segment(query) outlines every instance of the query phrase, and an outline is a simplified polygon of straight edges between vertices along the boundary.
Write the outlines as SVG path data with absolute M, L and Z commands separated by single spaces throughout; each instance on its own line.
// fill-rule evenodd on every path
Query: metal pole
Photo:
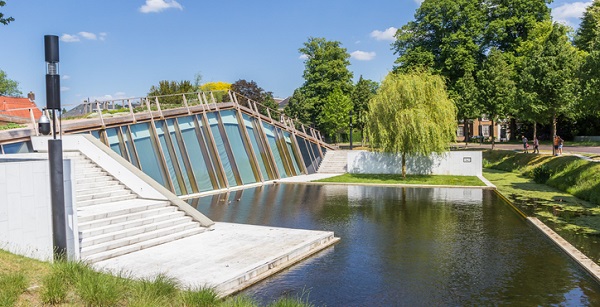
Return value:
M 350 131 L 349 135 L 350 139 L 350 150 L 352 150 L 353 146 L 353 134 L 352 117 L 352 111 L 350 111 L 349 115 L 349 125 Z

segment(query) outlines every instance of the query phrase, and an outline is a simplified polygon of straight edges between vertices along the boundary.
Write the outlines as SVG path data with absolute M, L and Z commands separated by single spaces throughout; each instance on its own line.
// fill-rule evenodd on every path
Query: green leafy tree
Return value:
M 271 115 L 275 116 L 274 112 L 277 113 L 278 111 L 278 107 L 277 103 L 275 103 L 272 92 L 263 90 L 265 89 L 259 87 L 255 81 L 248 81 L 241 79 L 234 82 L 231 86 L 231 90 L 241 95 L 246 98 L 259 103 L 259 112 L 267 116 L 267 108 L 271 109 Z M 239 101 L 240 103 L 244 103 L 243 101 Z
M 7 96 L 19 97 L 23 94 L 22 93 L 19 89 L 19 83 L 16 81 L 9 79 L 7 75 L 4 71 L 0 69 L 0 95 Z
M 306 57 L 305 64 L 305 69 L 303 75 L 305 81 L 300 90 L 304 98 L 302 107 L 306 112 L 310 114 L 310 122 L 316 125 L 318 129 L 322 129 L 322 123 L 319 122 L 321 115 L 326 99 L 332 94 L 334 90 L 338 89 L 345 95 L 350 95 L 353 88 L 352 79 L 353 75 L 348 69 L 350 56 L 345 48 L 341 48 L 341 43 L 336 41 L 329 41 L 324 38 L 315 38 L 311 37 L 304 43 L 304 47 L 298 50 Z
M 289 117 L 300 121 L 304 123 L 310 122 L 311 116 L 311 110 L 307 108 L 306 100 L 300 89 L 296 89 L 293 94 L 288 103 L 284 108 L 284 113 Z
M 5 24 L 3 25 L 7 25 L 11 22 L 15 20 L 14 19 L 13 17 L 4 17 L 4 14 L 0 12 L 0 23 Z M 6 2 L 4 1 L 0 1 L 0 7 L 1 7 L 5 6 Z
M 179 94 L 190 93 L 195 91 L 195 88 L 190 81 L 186 80 L 180 81 L 173 81 L 161 80 L 158 86 L 152 86 L 149 91 L 148 96 L 161 96 Z M 159 97 L 159 101 L 161 104 L 176 105 L 183 104 L 183 100 L 182 96 L 168 96 L 164 97 Z
M 593 51 L 594 49 L 598 49 L 597 41 L 600 34 L 600 0 L 594 0 L 592 4 L 586 8 L 586 10 L 583 15 L 580 26 L 579 27 L 574 38 L 574 45 L 582 50 L 589 52 Z
M 335 89 L 326 99 L 318 119 L 321 125 L 321 131 L 330 137 L 336 144 L 338 140 L 338 133 L 346 129 L 349 123 L 348 115 L 353 107 L 350 97 L 342 92 L 341 89 Z
M 495 141 L 494 128 L 498 118 L 506 116 L 509 111 L 510 107 L 513 103 L 516 91 L 516 86 L 514 80 L 514 71 L 512 66 L 507 61 L 503 52 L 497 49 L 492 49 L 486 60 L 484 61 L 482 69 L 477 72 L 477 80 L 479 92 L 479 99 L 482 110 L 491 121 L 490 135 L 492 140 L 492 149 L 494 149 Z
M 533 30 L 531 39 L 523 43 L 520 52 L 525 55 L 523 63 L 523 68 L 520 75 L 520 80 L 524 91 L 532 105 L 535 104 L 541 119 L 552 124 L 552 135 L 556 137 L 557 121 L 559 116 L 570 118 L 576 117 L 577 104 L 579 100 L 579 83 L 575 75 L 581 66 L 582 54 L 572 44 L 567 34 L 569 28 L 558 23 L 542 22 Z
M 353 115 L 355 126 L 359 128 L 361 132 L 361 142 L 364 142 L 364 134 L 365 122 L 366 114 L 368 110 L 368 103 L 371 98 L 375 95 L 379 86 L 377 82 L 367 79 L 363 79 L 362 75 L 361 75 L 353 90 L 351 97 L 353 104 Z
M 455 140 L 456 118 L 456 108 L 453 102 L 449 99 L 443 78 L 426 72 L 410 72 L 401 74 L 393 73 L 388 74 L 382 83 L 380 88 L 369 104 L 369 110 L 367 118 L 367 127 L 371 143 L 375 148 L 385 152 L 401 154 L 402 160 L 402 176 L 406 177 L 406 156 L 427 156 L 433 153 L 438 153 L 448 150 L 449 143 Z

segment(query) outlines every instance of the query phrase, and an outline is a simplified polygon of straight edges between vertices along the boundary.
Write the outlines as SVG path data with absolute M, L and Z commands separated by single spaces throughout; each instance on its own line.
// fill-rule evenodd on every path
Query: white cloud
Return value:
M 375 52 L 367 52 L 358 50 L 351 53 L 351 57 L 357 60 L 362 61 L 369 61 L 375 58 L 376 54 Z
M 69 75 L 64 75 L 60 78 L 63 80 L 67 80 L 71 78 Z
M 97 38 L 96 34 L 89 32 L 83 32 L 83 31 L 78 33 L 80 37 L 90 40 L 96 40 Z
M 177 8 L 175 9 L 183 10 L 183 8 L 179 3 L 174 0 L 146 0 L 146 3 L 139 8 L 139 11 L 143 13 L 157 13 L 170 8 Z
M 589 1 L 587 2 L 579 2 L 567 3 L 557 7 L 553 8 L 551 13 L 553 17 L 553 19 L 557 21 L 565 24 L 570 25 L 569 19 L 578 19 L 582 17 L 587 7 L 592 4 L 593 1 Z M 578 20 L 575 22 L 579 22 Z
M 414 0 L 414 2 L 420 5 L 424 0 Z
M 77 35 L 63 34 L 60 39 L 61 41 L 66 42 L 79 42 L 80 40 L 78 36 Z
M 377 40 L 385 40 L 394 41 L 395 39 L 394 35 L 396 34 L 397 30 L 398 29 L 394 27 L 390 27 L 383 31 L 375 30 L 371 32 L 370 36 L 376 39 Z
M 71 89 L 68 87 L 61 87 L 60 90 L 62 92 L 68 91 Z
M 299 59 L 305 60 L 308 59 L 308 55 L 304 54 L 303 54 L 299 56 Z
M 106 32 L 102 32 L 100 33 L 99 34 L 99 40 L 104 41 L 106 38 L 107 34 Z

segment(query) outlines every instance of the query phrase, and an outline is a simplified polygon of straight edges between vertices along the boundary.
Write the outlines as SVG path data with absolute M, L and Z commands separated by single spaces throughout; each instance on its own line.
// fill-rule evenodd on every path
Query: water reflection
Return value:
M 530 226 L 491 191 L 475 189 L 431 189 L 343 186 L 292 185 L 283 184 L 256 188 L 192 200 L 191 204 L 209 217 L 217 221 L 334 231 L 343 240 L 333 248 L 244 291 L 267 303 L 283 295 L 301 294 L 303 290 L 310 290 L 309 300 L 316 305 L 340 306 L 441 305 L 557 305 L 575 306 L 600 304 L 600 286 L 541 234 Z

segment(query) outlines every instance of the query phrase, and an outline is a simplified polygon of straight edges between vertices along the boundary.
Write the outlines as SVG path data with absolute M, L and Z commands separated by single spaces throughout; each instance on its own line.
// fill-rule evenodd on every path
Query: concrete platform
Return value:
M 152 278 L 158 274 L 163 273 L 178 280 L 183 288 L 206 287 L 214 287 L 220 295 L 225 296 L 241 290 L 297 262 L 338 242 L 340 238 L 335 238 L 333 232 L 304 230 L 228 223 L 215 223 L 210 231 L 125 255 L 95 263 L 95 268 L 116 273 L 122 272 L 132 278 Z

